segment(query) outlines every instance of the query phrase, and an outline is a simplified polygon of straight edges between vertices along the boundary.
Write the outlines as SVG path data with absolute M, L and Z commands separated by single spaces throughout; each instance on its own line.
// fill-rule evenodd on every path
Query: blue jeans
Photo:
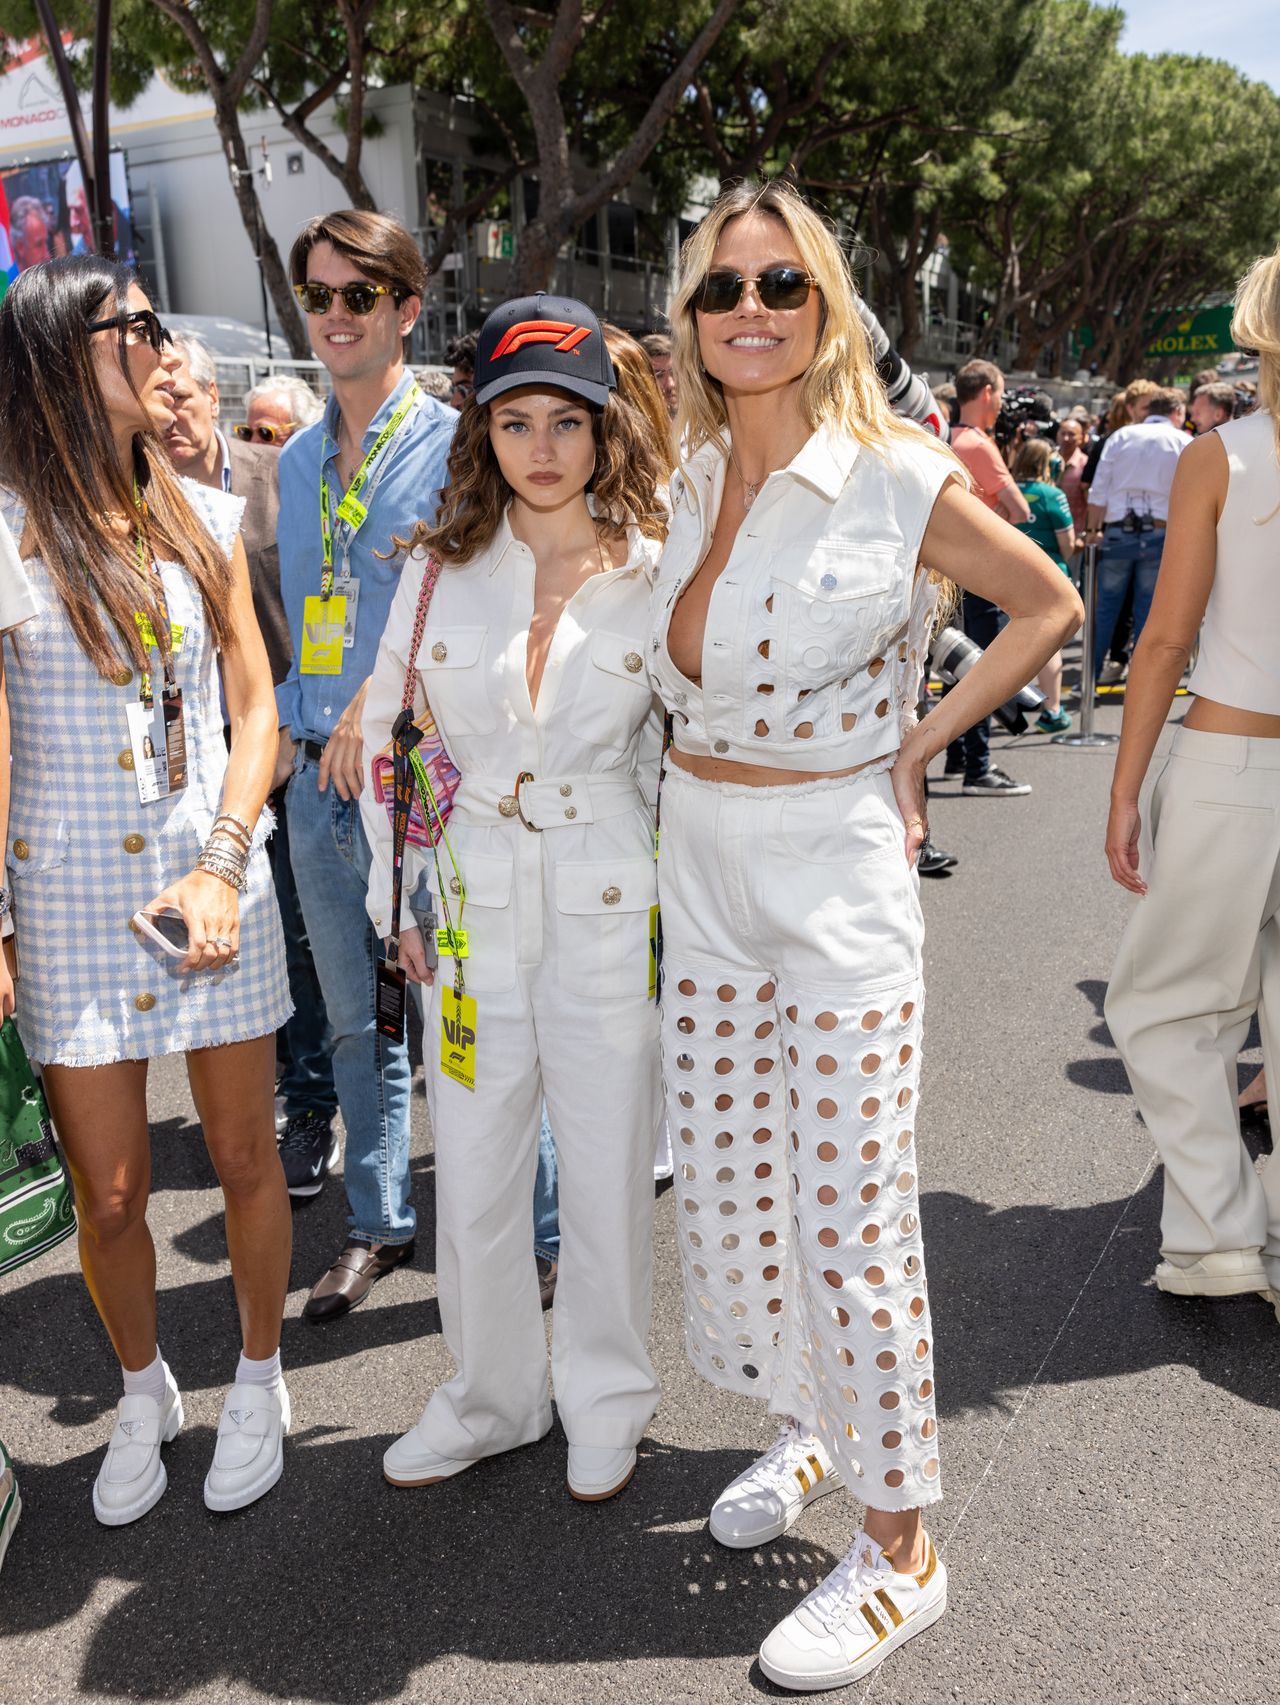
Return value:
M 411 1077 L 406 1044 L 397 1045 L 379 1036 L 375 1027 L 375 965 L 383 950 L 364 909 L 370 858 L 356 800 L 343 801 L 332 786 L 323 795 L 317 790 L 318 762 L 302 755 L 285 792 L 291 863 L 314 962 L 333 1035 L 333 1076 L 346 1130 L 344 1179 L 353 1234 L 377 1243 L 406 1243 L 414 1237 L 416 1219 L 410 1200 L 409 1154 Z
M 533 1237 L 535 1254 L 554 1262 L 558 1259 L 560 1240 L 558 1216 L 558 1188 L 555 1144 L 545 1104 L 542 1108 L 537 1171 L 535 1179 L 533 1205 Z
M 338 1106 L 333 1074 L 331 1033 L 298 899 L 289 852 L 288 822 L 282 796 L 277 803 L 277 828 L 268 845 L 284 936 L 289 987 L 295 1010 L 283 1029 L 287 1059 L 280 1073 L 277 1088 L 287 1117 L 311 1113 L 331 1121 Z
M 950 743 L 947 755 L 948 765 L 953 769 L 963 763 L 965 780 L 972 781 L 985 776 L 990 770 L 990 716 L 984 717 Z M 960 616 L 964 633 L 984 649 L 990 646 L 1008 621 L 1007 615 L 992 602 L 966 591 L 962 597 Z M 944 684 L 943 697 L 951 688 Z
M 1103 548 L 1097 571 L 1096 624 L 1094 638 L 1095 670 L 1101 669 L 1130 581 L 1134 584 L 1133 639 L 1136 644 L 1148 617 L 1156 585 L 1166 534 L 1163 528 L 1136 534 L 1125 534 L 1117 523 L 1105 527 Z

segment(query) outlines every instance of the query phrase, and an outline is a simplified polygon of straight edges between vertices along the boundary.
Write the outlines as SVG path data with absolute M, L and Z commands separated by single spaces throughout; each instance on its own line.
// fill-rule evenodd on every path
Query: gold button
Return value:
M 499 802 L 498 807 L 501 815 L 508 818 L 513 817 L 517 814 L 519 808 L 515 795 L 502 796 Z
M 570 806 L 565 809 L 564 814 L 565 818 L 571 820 L 577 817 L 577 811 L 576 807 Z
M 131 854 L 137 854 L 144 850 L 146 844 L 144 836 L 136 832 L 132 832 L 124 837 L 122 843 L 124 850 Z
M 637 673 L 643 668 L 643 657 L 638 653 L 633 651 L 627 653 L 623 660 L 625 669 L 632 674 Z
M 139 1012 L 150 1012 L 156 1005 L 156 996 L 150 992 L 145 992 L 135 998 L 134 1005 Z
M 573 790 L 571 784 L 565 783 L 560 785 L 559 791 L 562 797 L 567 797 L 571 796 Z
M 450 893 L 456 897 L 461 896 L 462 892 L 462 887 L 458 876 L 450 877 L 449 884 Z
M 131 771 L 134 769 L 134 758 L 131 750 L 127 748 L 120 751 L 117 757 L 117 764 L 122 770 Z
M 611 885 L 604 890 L 602 894 L 602 899 L 605 904 L 610 906 L 618 904 L 622 898 L 620 889 L 616 886 Z
M 713 750 L 718 753 L 723 753 L 729 750 L 728 742 L 724 740 L 716 740 L 713 744 Z
M 121 667 L 112 677 L 112 682 L 119 687 L 124 687 L 130 685 L 133 679 L 133 674 L 131 669 Z
M 14 856 L 18 859 L 24 861 L 28 859 L 30 855 L 30 849 L 28 844 L 23 840 L 19 839 L 14 841 L 13 846 Z
M 437 642 L 433 645 L 431 654 L 433 659 L 437 662 L 442 662 L 446 660 L 448 654 L 447 645 L 443 642 Z

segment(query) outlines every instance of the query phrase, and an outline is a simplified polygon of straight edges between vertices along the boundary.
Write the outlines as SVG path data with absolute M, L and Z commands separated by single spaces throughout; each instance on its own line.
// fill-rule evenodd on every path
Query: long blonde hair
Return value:
M 1241 280 L 1235 294 L 1231 330 L 1232 341 L 1239 347 L 1256 350 L 1259 356 L 1258 405 L 1271 414 L 1277 458 L 1280 462 L 1280 248 L 1274 253 L 1256 260 Z
M 683 245 L 676 293 L 670 315 L 679 412 L 675 437 L 689 455 L 709 440 L 723 447 L 727 419 L 721 385 L 703 370 L 694 307 L 722 233 L 731 221 L 751 213 L 777 218 L 787 230 L 808 272 L 818 281 L 822 310 L 815 354 L 802 382 L 800 399 L 803 416 L 812 430 L 825 423 L 876 452 L 908 439 L 919 443 L 920 430 L 894 414 L 875 366 L 870 340 L 855 307 L 856 286 L 843 251 L 824 221 L 784 179 L 743 185 L 725 191 Z M 954 463 L 957 472 L 969 484 L 963 465 L 931 437 L 931 448 Z

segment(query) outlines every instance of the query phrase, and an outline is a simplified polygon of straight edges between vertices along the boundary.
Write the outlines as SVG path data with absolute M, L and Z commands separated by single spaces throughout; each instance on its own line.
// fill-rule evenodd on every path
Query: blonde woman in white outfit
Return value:
M 1280 988 L 1280 441 L 1280 252 L 1255 264 L 1238 290 L 1231 332 L 1237 345 L 1260 351 L 1259 409 L 1197 438 L 1180 458 L 1171 493 L 1167 539 L 1152 610 L 1131 665 L 1105 845 L 1113 878 L 1141 898 L 1122 939 L 1106 1003 L 1106 1019 L 1124 1059 L 1140 1110 L 1165 1166 L 1161 1254 L 1155 1283 L 1174 1294 L 1219 1296 L 1269 1290 L 1280 1297 L 1280 1166 L 1273 1157 L 1258 1175 L 1239 1134 L 1236 1061 L 1255 1011 L 1259 1016 L 1273 1131 L 1280 1127 Z M 1158 774 L 1148 808 L 1154 850 L 1140 858 L 1139 791 L 1202 622 L 1199 657 L 1190 680 L 1192 703 Z
M 443 560 L 417 660 L 417 709 L 428 703 L 461 777 L 445 846 L 427 864 L 430 887 L 468 937 L 464 987 L 476 1001 L 474 1090 L 444 1075 L 439 1064 L 443 985 L 452 988 L 455 968 L 446 956 L 433 983 L 418 930 L 401 933 L 401 962 L 414 980 L 433 984 L 425 1012 L 428 1101 L 435 1141 L 439 1306 L 456 1376 L 436 1390 L 418 1424 L 386 1452 L 384 1474 L 396 1486 L 428 1485 L 545 1434 L 551 1426 L 544 1331 L 529 1221 L 543 1096 L 556 1138 L 562 1244 L 553 1326 L 552 1370 L 559 1413 L 569 1443 L 568 1488 L 577 1499 L 606 1499 L 627 1483 L 659 1390 L 645 1347 L 651 1304 L 652 1159 L 661 1118 L 657 1009 L 650 971 L 650 919 L 656 896 L 654 817 L 661 721 L 644 661 L 652 567 L 665 529 L 654 504 L 660 471 L 640 417 L 614 393 L 614 375 L 595 315 L 578 302 L 541 295 L 504 305 L 485 322 L 476 355 L 476 391 L 462 411 L 437 525 L 421 527 L 382 641 L 363 717 L 366 751 L 385 750 L 400 705 L 411 632 L 428 551 Z M 368 905 L 376 929 L 390 933 L 390 840 L 386 813 L 367 786 L 360 802 L 373 856 Z M 405 888 L 410 893 L 424 861 L 410 857 Z
M 792 191 L 777 184 L 727 192 L 686 245 L 672 317 L 685 461 L 672 480 L 672 530 L 660 565 L 650 663 L 674 724 L 662 794 L 663 1033 L 691 1360 L 725 1390 L 762 1397 L 785 1422 L 776 1445 L 716 1500 L 710 1531 L 723 1544 L 747 1548 L 779 1537 L 814 1498 L 844 1483 L 867 1504 L 863 1527 L 836 1571 L 765 1640 L 760 1665 L 780 1685 L 811 1691 L 854 1681 L 944 1611 L 946 1575 L 922 1526 L 921 1508 L 941 1495 L 914 1140 L 921 1043 L 921 918 L 913 862 L 925 835 L 924 767 L 950 740 L 1035 675 L 1078 622 L 1079 600 L 1044 555 L 967 493 L 960 463 L 919 429 L 892 416 L 854 302 L 854 288 L 835 238 Z M 913 715 L 938 590 L 923 563 L 1009 610 L 1011 621 L 984 658 L 918 728 Z

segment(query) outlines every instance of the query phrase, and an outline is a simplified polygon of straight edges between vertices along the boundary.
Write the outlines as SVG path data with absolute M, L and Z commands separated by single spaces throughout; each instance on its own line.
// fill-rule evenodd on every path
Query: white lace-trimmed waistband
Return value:
M 669 763 L 664 767 L 664 781 L 678 781 L 693 787 L 715 791 L 726 797 L 745 797 L 762 798 L 786 796 L 793 797 L 839 791 L 885 773 L 892 767 L 898 755 L 896 750 L 868 762 L 863 768 L 846 776 L 817 778 L 806 781 L 761 785 L 711 780 L 697 776 L 682 767 Z

